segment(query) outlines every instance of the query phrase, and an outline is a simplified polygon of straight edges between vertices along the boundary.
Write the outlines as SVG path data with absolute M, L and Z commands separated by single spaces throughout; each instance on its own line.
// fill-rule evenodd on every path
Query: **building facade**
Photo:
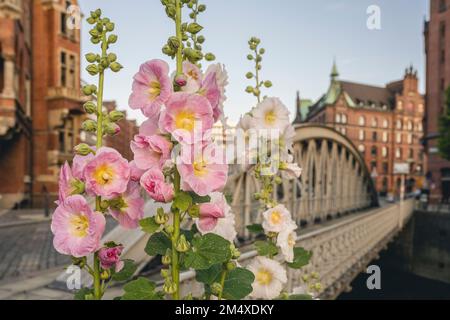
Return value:
M 394 163 L 408 163 L 409 169 L 409 174 L 406 178 L 406 191 L 410 192 L 423 187 L 426 161 L 422 146 L 423 132 L 423 120 L 425 112 L 425 106 L 424 97 L 419 93 L 417 73 L 412 66 L 406 70 L 402 80 L 389 83 L 384 87 L 380 87 L 341 80 L 335 63 L 333 67 L 329 89 L 319 100 L 310 107 L 304 122 L 309 122 L 323 124 L 331 127 L 349 138 L 362 154 L 374 180 L 377 190 L 383 195 L 399 195 L 401 183 L 401 176 L 394 174 Z M 297 103 L 298 107 L 302 108 L 301 103 Z
M 66 10 L 72 5 L 78 5 L 76 0 L 6 0 L 0 2 L 0 80 L 0 156 L 0 207 L 6 208 L 25 203 L 29 205 L 40 206 L 44 200 L 55 198 L 57 193 L 57 181 L 60 164 L 69 159 L 74 145 L 78 143 L 81 123 L 84 118 L 82 107 L 85 100 L 80 91 L 80 29 L 70 28 L 70 18 Z
M 425 140 L 426 150 L 428 157 L 428 169 L 427 178 L 429 182 L 431 189 L 430 199 L 432 202 L 449 201 L 450 195 L 450 162 L 443 159 L 439 156 L 437 145 L 439 117 L 445 113 L 445 99 L 444 95 L 446 88 L 450 87 L 450 0 L 430 0 L 430 19 L 425 24 L 426 71 L 426 100 L 427 108 L 426 113 Z

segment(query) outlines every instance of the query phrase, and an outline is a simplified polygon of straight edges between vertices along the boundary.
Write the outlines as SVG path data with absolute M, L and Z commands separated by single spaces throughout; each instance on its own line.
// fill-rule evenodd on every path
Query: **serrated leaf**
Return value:
M 287 263 L 287 265 L 291 268 L 295 269 L 299 269 L 304 266 L 306 266 L 309 262 L 312 256 L 312 251 L 308 251 L 303 248 L 299 247 L 295 247 L 297 248 L 294 248 L 294 259 L 292 263 Z
M 150 256 L 160 255 L 164 255 L 165 254 L 167 249 L 171 247 L 171 242 L 170 240 L 165 234 L 161 233 L 154 233 L 149 239 L 144 250 Z
M 186 267 L 191 268 L 198 270 L 209 269 L 212 265 L 225 262 L 231 258 L 230 246 L 230 242 L 223 238 L 213 233 L 210 233 L 203 236 L 193 239 L 192 244 L 192 249 L 186 253 L 184 262 Z
M 136 271 L 137 269 L 137 265 L 133 262 L 135 261 L 131 260 L 128 259 L 123 261 L 124 263 L 124 267 L 120 271 L 115 273 L 112 275 L 112 279 L 116 281 L 125 281 L 132 277 Z
M 311 295 L 305 294 L 295 294 L 290 296 L 289 296 L 288 300 L 311 300 L 313 299 Z
M 89 295 L 93 295 L 93 289 L 87 288 L 81 288 L 81 289 L 77 291 L 74 295 L 74 299 L 77 300 L 90 300 L 85 298 L 87 297 L 85 296 Z
M 141 226 L 142 231 L 147 233 L 152 234 L 156 232 L 160 227 L 160 225 L 156 223 L 155 218 L 156 217 L 148 217 L 150 218 L 146 218 L 139 221 L 139 225 Z
M 263 256 L 272 256 L 272 257 L 278 254 L 278 250 L 275 244 L 269 241 L 255 241 L 255 243 L 254 244 L 258 253 L 258 255 Z
M 254 282 L 255 278 L 254 274 L 250 271 L 246 269 L 242 268 L 236 268 L 228 273 L 224 284 L 223 293 L 223 297 L 228 300 L 239 300 L 243 299 L 251 293 L 253 289 L 251 284 Z
M 223 269 L 222 264 L 216 264 L 207 269 L 201 270 L 197 270 L 196 273 L 196 280 L 205 284 L 211 285 L 212 284 L 218 280 Z
M 201 204 L 202 203 L 207 203 L 211 202 L 211 197 L 209 196 L 200 196 L 193 192 L 189 192 L 190 197 L 191 196 L 193 203 Z
M 250 225 L 246 226 L 246 227 L 249 232 L 258 234 L 260 233 L 264 233 L 264 230 L 261 224 L 252 224 L 254 225 Z
M 155 290 L 156 284 L 145 278 L 141 277 L 136 280 L 132 281 L 128 283 L 123 287 L 125 292 L 121 299 L 122 300 L 160 300 L 160 296 Z
M 192 205 L 192 198 L 188 193 L 184 192 L 178 192 L 175 197 L 173 201 L 173 206 L 183 212 L 187 211 L 190 206 Z

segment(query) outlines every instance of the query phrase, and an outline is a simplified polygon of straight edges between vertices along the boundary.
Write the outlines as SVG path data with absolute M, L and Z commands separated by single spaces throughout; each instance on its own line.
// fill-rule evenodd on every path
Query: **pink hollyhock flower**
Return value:
M 156 115 L 151 117 L 150 117 L 142 123 L 139 129 L 139 134 L 142 135 L 147 136 L 151 136 L 160 133 L 159 130 L 158 126 L 159 122 L 159 114 Z
M 183 72 L 186 78 L 185 85 L 181 87 L 181 91 L 183 92 L 190 93 L 197 93 L 201 86 L 203 76 L 199 67 L 192 63 L 188 61 L 184 61 L 183 64 Z
M 115 272 L 119 272 L 123 267 L 124 266 L 124 262 L 120 260 L 120 254 L 121 256 L 123 250 L 123 246 L 118 246 L 110 248 L 105 247 L 100 249 L 98 253 L 98 256 L 100 260 L 101 266 L 102 268 L 106 270 L 111 268 L 115 266 Z
M 130 180 L 132 181 L 139 182 L 141 177 L 145 172 L 146 171 L 139 168 L 138 168 L 134 160 L 129 163 L 130 169 Z
M 151 117 L 160 112 L 160 108 L 168 99 L 172 93 L 173 87 L 170 79 L 168 75 L 169 67 L 167 63 L 161 60 L 155 59 L 142 64 L 138 73 L 134 77 L 134 81 L 132 87 L 132 93 L 129 99 L 129 104 L 132 109 L 141 109 L 144 114 L 148 117 Z
M 114 149 L 106 147 L 102 147 L 97 152 L 95 156 L 85 167 L 84 174 L 87 192 L 110 199 L 117 197 L 127 189 L 127 186 L 130 179 L 130 168 L 128 162 L 121 156 L 119 152 Z
M 141 185 L 147 192 L 151 198 L 157 202 L 167 203 L 172 201 L 174 196 L 174 191 L 172 185 L 165 182 L 164 176 L 161 170 L 155 169 L 150 169 L 142 176 L 140 181 Z
M 188 143 L 194 143 L 202 140 L 203 133 L 211 129 L 214 123 L 212 108 L 208 100 L 200 95 L 183 93 L 179 92 L 173 94 L 166 104 L 166 110 L 162 112 L 160 120 L 160 128 L 172 134 L 177 141 Z
M 222 114 L 222 109 L 221 111 L 219 107 L 220 95 L 220 91 L 217 82 L 215 73 L 211 72 L 206 75 L 202 83 L 202 87 L 199 89 L 198 93 L 203 96 L 207 98 L 212 108 L 213 112 L 214 122 L 216 122 Z
M 207 204 L 200 204 L 200 215 L 199 219 L 196 219 L 196 224 L 198 229 L 201 234 L 212 233 L 216 234 L 231 242 L 233 242 L 237 234 L 235 227 L 235 217 L 223 194 L 219 192 L 214 192 L 210 194 L 211 201 Z M 220 213 L 220 215 L 217 219 L 218 213 Z
M 205 196 L 212 192 L 221 190 L 224 186 L 226 182 L 228 173 L 228 167 L 217 145 L 213 144 L 206 144 L 200 148 L 194 145 L 182 145 L 182 150 L 181 155 L 178 160 L 177 167 L 182 179 L 182 189 L 186 191 L 193 191 L 201 196 Z
M 219 91 L 219 98 L 216 106 L 212 101 L 211 104 L 213 109 L 214 119 L 216 121 L 223 118 L 223 105 L 226 99 L 226 95 L 225 94 L 226 90 L 225 89 L 228 84 L 228 75 L 224 65 L 220 64 L 212 64 L 207 68 L 205 79 L 202 86 L 203 87 L 208 83 L 209 75 L 212 74 L 214 75 L 215 81 Z
M 84 191 L 84 187 L 83 183 L 75 178 L 69 165 L 66 161 L 65 164 L 61 167 L 59 181 L 59 198 L 56 204 L 58 205 L 64 201 L 68 197 L 76 193 L 80 193 Z
M 94 252 L 98 249 L 105 227 L 105 217 L 100 212 L 93 212 L 85 198 L 79 195 L 75 195 L 66 198 L 56 209 L 52 217 L 51 230 L 54 235 L 53 243 L 55 248 L 59 253 L 69 255 L 80 258 Z
M 139 185 L 137 182 L 130 182 L 128 186 L 127 190 L 121 197 L 114 199 L 110 201 L 111 204 L 109 212 L 119 223 L 123 227 L 127 229 L 136 229 L 139 225 L 139 221 L 143 218 L 144 214 L 144 206 L 145 202 L 143 198 L 141 197 Z
M 72 164 L 72 172 L 74 177 L 80 180 L 84 181 L 84 169 L 87 163 L 92 160 L 95 156 L 91 153 L 89 153 L 89 154 L 85 156 L 77 155 L 74 156 Z M 95 150 L 95 147 L 90 147 L 94 150 Z
M 169 159 L 171 150 L 173 145 L 168 139 L 163 136 L 159 135 L 147 136 L 140 135 L 136 135 L 134 139 L 131 143 L 131 149 L 134 154 L 134 160 L 138 168 L 143 170 L 147 170 L 151 168 L 156 167 L 161 168 L 165 161 Z

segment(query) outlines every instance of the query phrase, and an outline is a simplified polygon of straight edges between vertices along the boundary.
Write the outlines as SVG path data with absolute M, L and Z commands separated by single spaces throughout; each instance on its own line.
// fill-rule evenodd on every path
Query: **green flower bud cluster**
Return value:
M 272 82 L 269 80 L 260 80 L 259 72 L 260 72 L 262 68 L 262 64 L 263 56 L 265 53 L 265 48 L 259 48 L 261 41 L 258 37 L 252 37 L 248 42 L 251 53 L 246 56 L 249 61 L 254 61 L 255 65 L 255 72 L 246 72 L 246 78 L 250 80 L 253 79 L 255 80 L 255 86 L 247 86 L 245 90 L 248 93 L 253 95 L 257 98 L 259 103 L 261 100 L 261 88 L 263 87 L 268 88 L 272 87 Z
M 306 274 L 302 275 L 301 279 L 305 284 L 307 286 L 308 290 L 311 294 L 311 295 L 315 296 L 319 295 L 323 288 L 322 284 L 319 282 L 320 277 L 319 273 L 313 271 L 309 274 Z
M 90 146 L 84 143 L 82 143 L 76 146 L 75 146 L 74 150 L 75 154 L 83 156 L 86 156 L 90 154 L 91 153 L 95 154 L 95 153 L 90 147 Z

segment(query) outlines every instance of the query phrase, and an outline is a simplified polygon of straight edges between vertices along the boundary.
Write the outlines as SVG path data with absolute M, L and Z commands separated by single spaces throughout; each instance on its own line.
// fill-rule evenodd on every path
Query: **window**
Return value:
M 361 126 L 365 126 L 365 118 L 362 116 L 360 116 L 359 119 L 359 125 Z
M 371 149 L 371 153 L 372 157 L 376 157 L 377 155 L 377 147 L 375 146 L 374 145 Z
M 4 58 L 0 55 L 0 92 L 3 92 L 4 86 L 4 82 L 5 62 Z
M 365 151 L 365 146 L 361 144 L 361 145 L 358 146 L 358 149 L 363 155 Z
M 383 174 L 388 174 L 388 170 L 389 166 L 388 167 L 388 162 L 383 162 L 382 167 Z M 386 186 L 387 184 L 387 179 L 386 181 Z
M 396 148 L 395 155 L 397 159 L 400 159 L 402 156 L 401 148 Z
M 378 126 L 378 122 L 376 118 L 373 118 L 372 121 L 372 127 L 377 127 Z
M 440 0 L 439 5 L 439 12 L 441 13 L 447 10 L 446 0 Z
M 420 121 L 417 126 L 419 132 L 422 132 L 423 130 L 423 125 Z
M 412 121 L 408 121 L 407 124 L 407 130 L 412 131 L 413 129 L 413 125 Z
M 385 147 L 383 147 L 382 150 L 382 156 L 386 158 L 388 155 L 388 149 Z
M 346 132 L 346 128 L 342 127 L 340 131 L 343 135 L 346 135 L 347 131 Z
M 375 141 L 373 142 L 377 141 L 377 132 L 374 131 L 372 134 L 372 141 Z
M 365 134 L 364 130 L 360 130 L 359 133 L 359 140 L 361 141 L 365 140 Z
M 409 159 L 414 159 L 414 150 L 413 149 L 409 149 Z
M 70 55 L 69 62 L 69 74 L 68 83 L 71 88 L 75 88 L 76 86 L 76 77 L 75 73 L 76 63 L 76 59 L 74 55 Z
M 388 132 L 386 131 L 384 131 L 382 135 L 382 141 L 385 143 L 389 142 L 388 141 Z
M 412 144 L 413 142 L 413 135 L 412 134 L 408 134 L 407 138 L 407 142 L 408 144 Z
M 340 114 L 336 114 L 335 121 L 337 123 L 341 123 L 341 115 Z
M 347 122 L 347 116 L 344 114 L 342 114 L 342 119 L 341 119 L 343 124 L 346 124 Z
M 398 144 L 402 143 L 402 135 L 401 133 L 397 133 L 396 136 L 396 143 L 398 143 Z
M 371 161 L 371 170 L 372 172 L 376 172 L 377 168 L 377 164 L 376 161 Z
M 418 106 L 418 109 L 419 113 L 423 113 L 424 111 L 424 106 L 421 102 Z
M 396 121 L 396 129 L 401 130 L 402 128 L 402 122 L 400 119 Z
M 62 87 L 66 87 L 67 83 L 67 55 L 65 52 L 61 52 L 60 59 L 60 84 Z
M 403 109 L 403 102 L 402 101 L 398 101 L 397 106 L 398 109 L 401 110 Z
M 383 122 L 383 128 L 388 128 L 389 124 L 388 120 L 386 119 L 384 119 Z

